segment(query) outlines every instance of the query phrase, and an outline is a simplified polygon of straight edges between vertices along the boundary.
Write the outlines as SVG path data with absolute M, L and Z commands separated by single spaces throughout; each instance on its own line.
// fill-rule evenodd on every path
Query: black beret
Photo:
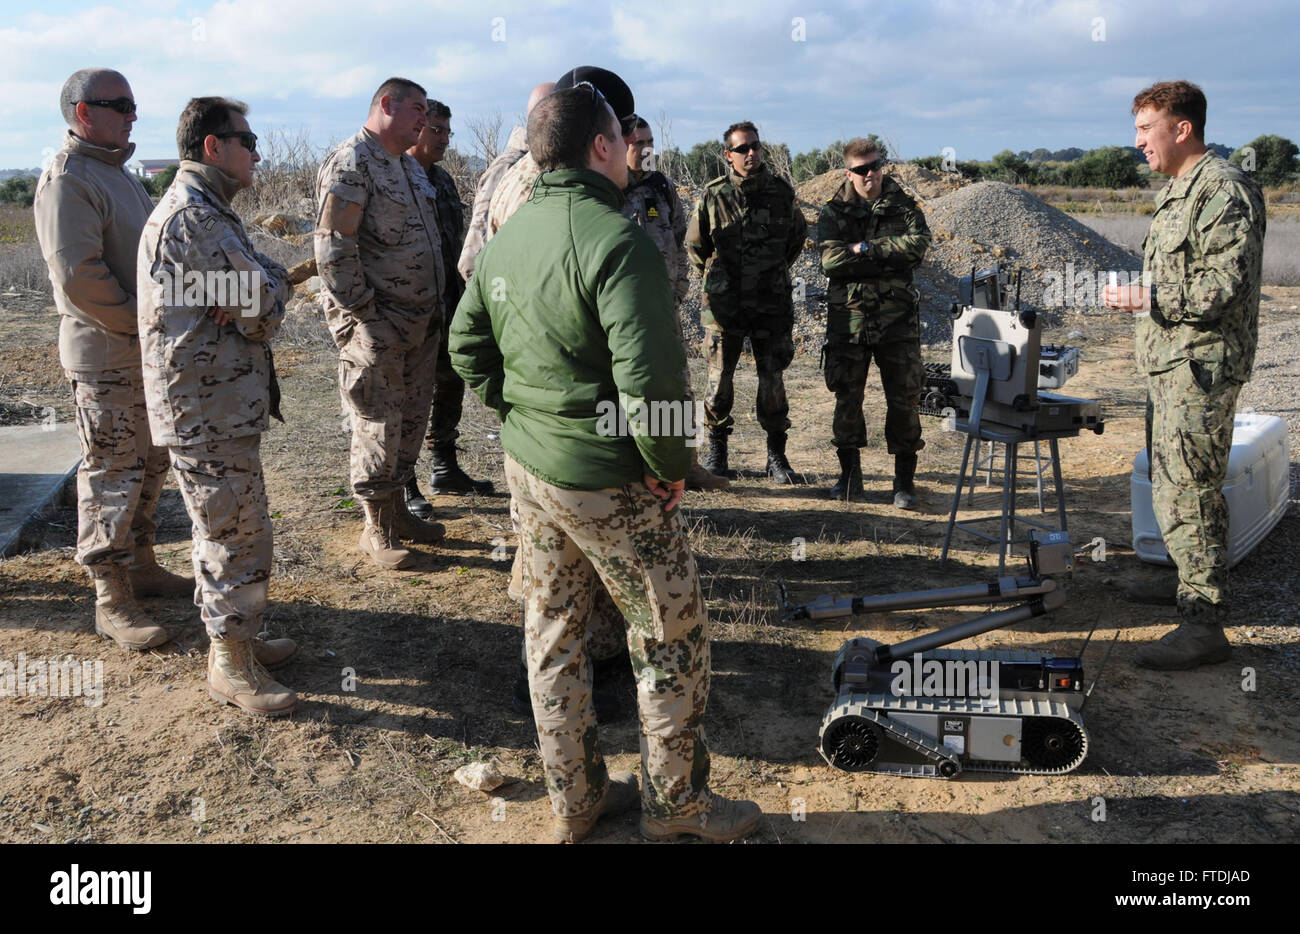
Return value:
M 562 90 L 573 87 L 583 82 L 590 82 L 605 98 L 621 122 L 635 113 L 634 97 L 628 85 L 616 74 L 609 70 L 594 66 L 580 66 L 567 72 L 556 81 L 555 90 Z

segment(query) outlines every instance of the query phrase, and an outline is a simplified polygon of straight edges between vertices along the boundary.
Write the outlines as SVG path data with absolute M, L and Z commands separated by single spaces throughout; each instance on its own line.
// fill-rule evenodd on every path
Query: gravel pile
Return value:
M 995 181 L 966 185 L 922 204 L 933 238 L 926 258 L 913 277 L 921 299 L 921 337 L 923 344 L 943 344 L 951 339 L 950 307 L 957 297 L 957 279 L 970 273 L 973 264 L 981 270 L 996 263 L 1023 268 L 1021 303 L 1053 312 L 1048 323 L 1058 323 L 1065 312 L 1088 310 L 1088 295 L 1095 297 L 1099 271 L 1104 286 L 1108 270 L 1141 271 L 1140 257 L 1111 243 L 1106 238 L 1022 189 Z M 791 273 L 803 281 L 805 301 L 796 301 L 795 344 L 803 352 L 818 353 L 824 339 L 826 278 L 821 269 L 819 249 L 805 248 Z M 689 342 L 697 346 L 704 336 L 699 324 L 700 299 L 699 284 L 694 281 L 683 310 L 683 326 Z M 1045 286 L 1053 283 L 1048 274 L 1056 274 L 1062 301 L 1044 302 Z M 817 207 L 804 204 L 810 238 L 815 238 Z M 1067 274 L 1076 278 L 1069 288 L 1064 287 Z M 1092 283 L 1089 291 L 1084 290 L 1084 281 Z

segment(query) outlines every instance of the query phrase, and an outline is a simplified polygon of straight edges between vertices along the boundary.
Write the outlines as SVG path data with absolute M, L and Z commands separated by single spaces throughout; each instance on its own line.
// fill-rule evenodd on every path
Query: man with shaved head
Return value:
M 473 203 L 471 220 L 468 228 L 458 264 L 458 269 L 463 279 L 468 281 L 473 272 L 476 259 L 488 237 L 489 209 L 493 194 L 506 172 L 528 153 L 526 127 L 516 125 L 510 134 L 506 149 L 495 158 L 480 178 Z M 527 112 L 531 113 L 536 104 L 550 94 L 555 88 L 555 82 L 544 82 L 537 85 L 530 94 L 527 105 Z
M 339 352 L 339 383 L 343 406 L 351 423 L 350 475 L 356 499 L 362 503 L 366 522 L 358 547 L 383 569 L 406 569 L 415 559 L 400 540 L 433 543 L 443 538 L 443 526 L 411 516 L 401 498 L 414 469 L 430 411 L 435 363 L 442 328 L 445 276 L 435 190 L 420 164 L 408 153 L 428 123 L 426 90 L 408 79 L 390 78 L 376 90 L 365 127 L 329 154 L 318 174 L 318 216 L 314 242 L 327 321 Z
M 82 457 L 77 476 L 78 536 L 76 560 L 87 568 L 96 586 L 95 631 L 127 648 L 144 650 L 165 642 L 169 635 L 135 603 L 136 596 L 193 595 L 194 581 L 159 568 L 154 556 L 154 510 L 168 469 L 167 449 L 152 445 L 146 415 L 136 311 L 136 249 L 153 204 L 140 182 L 123 168 L 136 147 L 129 141 L 137 110 L 130 84 L 118 71 L 90 67 L 74 73 L 63 86 L 59 104 L 69 128 L 63 146 L 39 179 L 34 204 L 36 231 L 50 275 L 55 303 L 60 314 L 59 359 L 72 385 Z

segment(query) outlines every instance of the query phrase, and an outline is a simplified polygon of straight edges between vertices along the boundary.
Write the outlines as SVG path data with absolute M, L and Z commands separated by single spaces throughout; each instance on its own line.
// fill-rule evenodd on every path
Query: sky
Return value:
M 1132 94 L 1157 80 L 1187 78 L 1205 89 L 1209 103 L 1206 140 L 1236 147 L 1268 132 L 1300 141 L 1300 66 L 1291 48 L 1299 18 L 1294 0 L 1087 2 L 1083 0 L 887 0 L 828 2 L 805 0 L 638 0 L 634 2 L 345 0 L 98 3 L 75 0 L 7 2 L 0 34 L 0 168 L 36 167 L 61 145 L 60 87 L 73 70 L 94 65 L 120 70 L 131 83 L 139 108 L 135 158 L 175 158 L 175 122 L 189 97 L 216 94 L 247 101 L 253 131 L 303 135 L 321 149 L 346 138 L 362 125 L 373 90 L 391 74 L 414 79 L 453 110 L 454 147 L 471 152 L 467 121 L 501 113 L 506 129 L 521 117 L 531 87 L 584 63 L 611 68 L 628 82 L 661 147 L 666 139 L 682 148 L 719 136 L 732 121 L 753 120 L 767 141 L 785 141 L 794 153 L 875 132 L 902 158 L 943 153 L 957 159 L 988 159 L 1001 150 L 1132 145 Z

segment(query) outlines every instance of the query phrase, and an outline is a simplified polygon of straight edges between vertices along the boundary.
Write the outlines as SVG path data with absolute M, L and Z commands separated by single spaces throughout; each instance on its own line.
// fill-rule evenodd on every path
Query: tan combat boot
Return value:
M 411 513 L 405 501 L 404 491 L 399 489 L 393 493 L 391 502 L 396 534 L 399 539 L 424 544 L 432 544 L 442 541 L 445 536 L 445 528 L 441 523 L 422 520 Z
M 1220 625 L 1198 621 L 1184 621 L 1157 642 L 1144 644 L 1135 651 L 1134 661 L 1140 667 L 1157 670 L 1187 670 L 1205 664 L 1211 664 L 1226 661 L 1231 655 L 1231 646 Z
M 210 647 L 208 676 L 210 697 L 217 702 L 232 704 L 249 713 L 262 716 L 279 716 L 291 712 L 296 704 L 296 695 L 292 690 L 276 681 L 257 661 L 253 653 L 252 640 L 213 639 Z
M 136 548 L 128 569 L 134 595 L 139 598 L 152 597 L 194 597 L 195 583 L 192 577 L 173 574 L 158 564 L 152 545 L 144 545 Z
M 261 666 L 270 670 L 276 670 L 288 664 L 296 655 L 298 651 L 298 646 L 294 640 L 287 638 L 266 638 L 264 634 L 258 634 L 251 642 L 254 657 Z
M 680 835 L 690 835 L 713 842 L 731 842 L 742 838 L 755 829 L 762 815 L 760 807 L 752 801 L 734 801 L 706 791 L 708 805 L 702 813 L 688 817 L 655 818 L 643 813 L 640 822 L 640 831 L 647 839 L 657 841 L 664 840 Z
M 687 490 L 713 491 L 730 489 L 730 481 L 727 477 L 714 474 L 699 463 L 697 449 L 691 449 L 691 464 L 686 479 Z
M 359 543 L 360 550 L 371 557 L 374 563 L 382 568 L 391 570 L 408 568 L 415 560 L 415 556 L 401 545 L 395 530 L 394 505 L 392 496 L 381 500 L 362 500 L 366 520 Z
M 558 842 L 576 843 L 584 839 L 594 831 L 596 823 L 603 817 L 624 813 L 638 806 L 641 800 L 635 773 L 630 772 L 615 772 L 608 775 L 606 791 L 600 802 L 583 814 L 566 817 L 557 817 L 553 829 L 553 836 Z
M 97 570 L 103 575 L 95 578 L 96 597 L 95 618 L 95 630 L 100 636 L 113 640 L 121 647 L 139 651 L 146 650 L 165 643 L 170 637 L 166 630 L 152 621 L 139 607 L 135 601 L 127 568 L 114 564 Z

